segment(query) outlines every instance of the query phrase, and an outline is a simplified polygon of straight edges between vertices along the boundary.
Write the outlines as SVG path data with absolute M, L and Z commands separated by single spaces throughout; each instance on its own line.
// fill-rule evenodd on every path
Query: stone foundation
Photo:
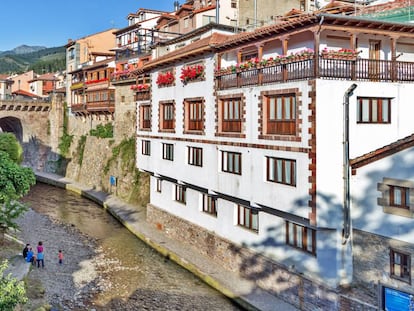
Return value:
M 340 290 L 331 288 L 290 271 L 284 266 L 246 248 L 232 244 L 231 242 L 187 221 L 174 216 L 148 203 L 147 208 L 147 222 L 154 225 L 157 229 L 162 231 L 169 237 L 186 243 L 204 255 L 231 271 L 237 273 L 247 279 L 253 280 L 257 285 L 302 310 L 312 311 L 321 310 L 345 310 L 360 310 L 369 311 L 376 310 L 376 307 L 342 294 Z

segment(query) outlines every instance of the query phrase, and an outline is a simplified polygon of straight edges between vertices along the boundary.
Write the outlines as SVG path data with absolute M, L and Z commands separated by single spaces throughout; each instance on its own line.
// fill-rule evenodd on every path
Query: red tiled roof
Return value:
M 209 5 L 211 6 L 207 6 L 193 11 L 194 15 L 195 14 L 207 11 L 212 10 L 216 8 L 216 5 Z
M 385 11 L 392 10 L 399 8 L 403 8 L 408 7 L 412 4 L 410 0 L 395 0 L 393 1 L 387 2 L 385 3 L 367 6 L 362 8 L 358 11 L 358 15 L 361 14 L 376 13 Z
M 350 163 L 353 170 L 371 163 L 389 156 L 399 152 L 408 148 L 414 147 L 414 134 L 413 134 L 395 142 L 377 149 L 361 156 L 350 160 Z
M 41 97 L 35 94 L 22 90 L 18 90 L 11 93 L 14 95 L 20 95 L 28 97 L 37 98 L 41 98 Z
M 201 39 L 192 43 L 181 48 L 171 52 L 151 61 L 144 65 L 143 69 L 149 69 L 162 64 L 166 63 L 185 57 L 212 50 L 215 46 L 225 41 L 229 36 L 224 34 L 217 33 L 213 33 L 211 36 Z

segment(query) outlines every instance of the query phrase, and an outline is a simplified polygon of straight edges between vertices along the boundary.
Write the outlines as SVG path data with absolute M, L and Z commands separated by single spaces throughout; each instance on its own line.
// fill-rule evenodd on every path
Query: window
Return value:
M 162 187 L 162 180 L 159 178 L 157 178 L 156 181 L 156 191 L 160 193 L 161 193 Z
M 234 132 L 239 133 L 241 132 L 242 116 L 242 102 L 240 98 L 235 98 L 231 99 L 226 99 L 222 101 L 221 122 L 221 132 Z
M 405 253 L 392 249 L 390 249 L 390 277 L 395 278 L 408 283 L 411 284 L 411 271 L 410 267 L 411 263 L 411 256 Z
M 175 185 L 175 201 L 185 204 L 186 202 L 186 187 L 182 185 L 177 185 L 179 184 Z
M 391 111 L 391 98 L 358 98 L 357 109 L 357 123 L 390 123 Z
M 409 188 L 397 186 L 390 186 L 390 206 L 401 208 L 409 209 L 409 201 L 410 203 L 409 197 L 410 193 Z
M 266 180 L 268 181 L 285 184 L 295 186 L 296 184 L 296 161 L 292 160 L 279 158 L 267 157 L 266 160 L 267 164 L 266 165 Z
M 174 104 L 172 103 L 164 103 L 160 105 L 160 128 L 164 130 L 167 129 L 174 129 Z
M 257 210 L 253 210 L 252 208 L 241 205 L 238 205 L 238 225 L 253 231 L 258 232 L 258 223 L 259 219 L 258 216 L 258 212 Z
M 141 151 L 143 155 L 147 155 L 149 156 L 150 154 L 150 150 L 151 152 L 150 148 L 151 144 L 150 146 L 150 141 L 148 140 L 142 140 L 141 145 L 142 149 Z
M 173 161 L 174 157 L 174 145 L 172 144 L 162 143 L 162 159 Z
M 242 165 L 241 158 L 241 153 L 232 152 L 222 151 L 222 171 L 225 172 L 242 175 L 241 174 Z
M 217 216 L 217 198 L 207 194 L 203 194 L 202 209 L 203 212 L 210 214 L 214 216 Z
M 190 131 L 203 131 L 204 127 L 204 123 L 203 118 L 204 118 L 203 107 L 203 101 L 199 100 L 201 101 L 189 101 L 185 102 L 185 119 L 186 117 L 185 124 L 185 130 Z
M 141 129 L 151 129 L 151 106 L 149 105 L 143 105 L 141 106 L 140 107 L 140 113 Z
M 194 147 L 188 147 L 188 164 L 201 167 L 203 164 L 203 150 L 202 148 Z
M 231 8 L 237 8 L 237 0 L 231 0 Z
M 266 97 L 265 108 L 264 106 L 265 112 L 264 119 L 265 123 L 264 125 L 266 134 L 292 135 L 296 135 L 296 99 L 295 94 L 286 94 L 288 95 L 272 96 Z
M 292 246 L 301 250 L 312 254 L 316 254 L 316 231 L 313 229 L 286 221 L 286 244 Z

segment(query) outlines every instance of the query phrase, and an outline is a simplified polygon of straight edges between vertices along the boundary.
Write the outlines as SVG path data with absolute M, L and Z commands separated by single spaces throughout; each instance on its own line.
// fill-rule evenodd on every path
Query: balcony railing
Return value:
M 86 104 L 86 108 L 88 112 L 111 112 L 111 113 L 115 111 L 115 101 L 111 100 L 107 101 L 103 101 L 89 102 Z
M 358 58 L 354 60 L 348 59 L 331 59 L 319 57 L 317 64 L 314 58 L 285 63 L 281 63 L 263 67 L 253 68 L 226 73 L 216 73 L 216 81 L 217 89 L 222 90 L 226 89 L 269 84 L 290 81 L 312 79 L 316 78 L 335 79 L 386 82 L 414 82 L 414 62 L 391 61 L 383 60 L 364 59 Z

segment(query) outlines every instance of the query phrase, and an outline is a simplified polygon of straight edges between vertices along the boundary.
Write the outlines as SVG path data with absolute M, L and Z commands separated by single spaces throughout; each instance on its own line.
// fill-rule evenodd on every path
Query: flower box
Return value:
M 156 83 L 159 87 L 168 86 L 172 85 L 174 83 L 175 79 L 175 78 L 174 74 L 170 71 L 163 73 L 159 72 L 157 78 Z
M 182 68 L 181 71 L 180 80 L 185 84 L 191 81 L 199 81 L 204 78 L 205 73 L 205 69 L 203 65 L 195 65 L 191 66 L 187 66 Z

